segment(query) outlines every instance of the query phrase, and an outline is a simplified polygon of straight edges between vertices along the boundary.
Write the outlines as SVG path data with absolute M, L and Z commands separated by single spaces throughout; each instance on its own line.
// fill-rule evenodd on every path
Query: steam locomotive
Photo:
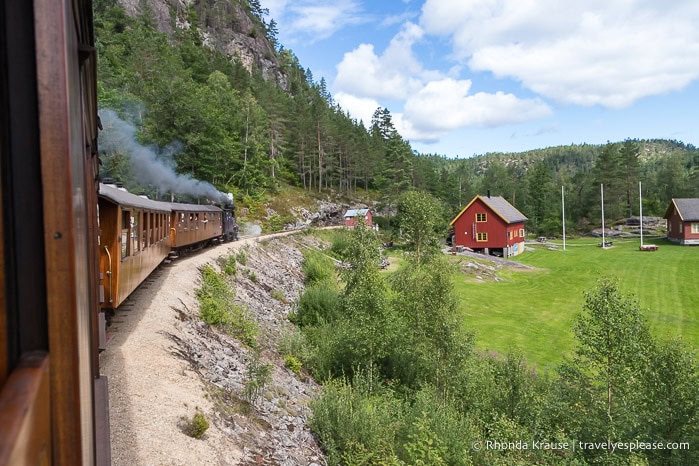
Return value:
M 108 391 L 106 378 L 100 374 L 99 359 L 105 307 L 115 307 L 173 250 L 188 250 L 210 242 L 234 239 L 237 235 L 233 208 L 154 202 L 99 183 L 96 59 L 91 0 L 35 0 L 29 1 L 0 2 L 0 213 L 0 414 L 0 464 L 110 465 Z

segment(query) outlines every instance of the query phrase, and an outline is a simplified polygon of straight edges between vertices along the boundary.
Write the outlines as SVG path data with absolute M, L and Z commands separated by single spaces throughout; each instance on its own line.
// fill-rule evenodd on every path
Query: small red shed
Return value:
M 504 257 L 516 256 L 524 251 L 525 229 L 524 225 L 527 218 L 506 200 L 499 196 L 494 197 L 477 195 L 450 223 L 454 230 L 453 245 L 467 247 L 477 252 Z
M 372 216 L 371 210 L 366 208 L 364 209 L 353 209 L 347 210 L 344 216 L 344 223 L 345 227 L 352 228 L 356 226 L 358 219 L 363 219 L 364 223 L 369 227 L 373 227 Z
M 699 198 L 678 198 L 671 201 L 664 216 L 667 221 L 667 226 L 668 230 L 667 235 L 668 240 L 684 245 L 699 245 Z

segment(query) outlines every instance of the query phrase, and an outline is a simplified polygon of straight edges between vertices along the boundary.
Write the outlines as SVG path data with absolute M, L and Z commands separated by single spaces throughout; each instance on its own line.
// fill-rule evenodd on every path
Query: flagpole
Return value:
M 602 224 L 602 249 L 606 248 L 605 239 L 605 229 L 604 208 L 604 199 L 603 184 L 600 185 L 601 193 L 601 202 Z
M 565 252 L 566 248 L 566 239 L 565 218 L 565 205 L 564 190 L 564 186 L 561 186 L 562 204 L 562 217 L 563 239 L 563 249 Z
M 639 181 L 639 205 L 640 227 L 640 245 L 642 249 L 643 247 L 643 221 L 642 200 L 642 196 L 641 181 Z

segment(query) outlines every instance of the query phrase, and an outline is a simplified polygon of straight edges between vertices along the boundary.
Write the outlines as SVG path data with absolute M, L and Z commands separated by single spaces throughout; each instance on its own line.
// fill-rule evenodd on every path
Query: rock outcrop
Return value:
M 195 17 L 195 27 L 199 30 L 204 44 L 224 54 L 234 60 L 239 60 L 250 73 L 260 72 L 264 79 L 274 81 L 281 89 L 288 90 L 288 81 L 281 69 L 273 46 L 266 36 L 263 25 L 257 20 L 249 15 L 240 3 L 232 0 L 216 0 L 205 2 L 195 2 L 191 0 L 145 0 L 118 0 L 118 2 L 131 17 L 144 13 L 144 5 L 149 8 L 159 31 L 170 35 L 177 29 L 191 28 L 191 22 Z

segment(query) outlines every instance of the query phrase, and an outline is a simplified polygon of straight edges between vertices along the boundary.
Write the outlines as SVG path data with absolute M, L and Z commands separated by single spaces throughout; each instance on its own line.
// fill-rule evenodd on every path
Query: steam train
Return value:
M 238 230 L 232 202 L 228 202 L 222 208 L 212 205 L 172 203 L 156 201 L 132 194 L 112 184 L 100 184 L 99 196 L 100 260 L 102 309 L 116 309 L 143 281 L 147 276 L 173 252 L 177 254 L 185 253 L 197 248 L 216 243 L 238 239 Z
M 0 3 L 0 197 L 0 438 L 0 464 L 110 465 L 108 389 L 106 377 L 100 375 L 99 352 L 102 345 L 104 308 L 117 306 L 172 249 L 179 250 L 236 237 L 232 207 L 201 206 L 150 201 L 99 183 L 96 59 L 91 0 L 32 0 Z

